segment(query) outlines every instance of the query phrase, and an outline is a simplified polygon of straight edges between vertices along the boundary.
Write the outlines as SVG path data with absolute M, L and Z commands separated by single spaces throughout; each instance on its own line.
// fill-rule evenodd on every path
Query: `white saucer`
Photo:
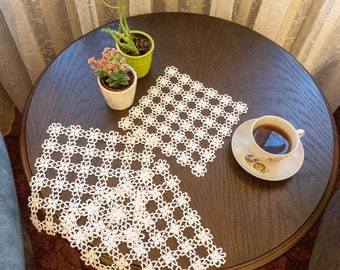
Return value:
M 235 158 L 242 168 L 252 175 L 264 180 L 273 181 L 278 181 L 286 179 L 294 175 L 301 167 L 303 163 L 304 159 L 304 150 L 301 142 L 300 142 L 297 150 L 292 154 L 286 158 L 280 161 L 276 162 L 265 163 L 260 160 L 258 164 L 265 167 L 264 171 L 260 171 L 254 168 L 255 162 L 248 157 L 248 163 L 246 160 L 247 155 L 251 155 L 252 153 L 250 149 L 250 135 L 249 130 L 252 124 L 256 119 L 252 119 L 245 122 L 238 127 L 233 135 L 231 145 L 233 154 Z

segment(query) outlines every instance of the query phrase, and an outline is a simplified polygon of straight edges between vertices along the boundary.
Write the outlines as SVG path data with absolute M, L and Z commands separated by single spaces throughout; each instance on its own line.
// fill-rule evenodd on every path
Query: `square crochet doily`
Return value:
M 48 129 L 49 136 L 42 145 L 43 154 L 36 161 L 35 166 L 37 171 L 30 183 L 32 193 L 29 199 L 32 222 L 39 231 L 43 230 L 52 235 L 58 233 L 68 240 L 72 246 L 80 250 L 82 259 L 88 264 L 99 269 L 131 269 L 131 264 L 139 264 L 145 270 L 155 270 L 192 269 L 201 270 L 222 265 L 225 261 L 226 254 L 214 244 L 212 235 L 208 229 L 202 226 L 198 212 L 190 207 L 190 197 L 179 188 L 180 179 L 169 172 L 169 166 L 165 160 L 156 160 L 152 151 L 157 140 L 153 134 L 142 137 L 132 133 L 121 135 L 114 131 L 104 133 L 97 129 L 84 130 L 79 126 L 64 127 L 60 124 L 52 124 Z
M 165 74 L 157 79 L 156 84 L 149 89 L 147 95 L 141 98 L 138 105 L 130 109 L 128 116 L 122 119 L 119 123 L 120 128 L 131 131 L 136 134 L 143 136 L 148 133 L 157 135 L 158 141 L 157 145 L 166 156 L 174 156 L 177 162 L 183 166 L 189 166 L 193 174 L 199 177 L 204 175 L 207 171 L 206 167 L 207 163 L 213 161 L 215 157 L 215 151 L 223 146 L 225 137 L 230 135 L 232 131 L 232 126 L 238 123 L 240 114 L 247 112 L 247 105 L 240 101 L 236 102 L 228 95 L 224 94 L 220 94 L 214 89 L 204 87 L 202 83 L 192 80 L 189 75 L 180 73 L 176 67 L 171 66 L 165 69 Z

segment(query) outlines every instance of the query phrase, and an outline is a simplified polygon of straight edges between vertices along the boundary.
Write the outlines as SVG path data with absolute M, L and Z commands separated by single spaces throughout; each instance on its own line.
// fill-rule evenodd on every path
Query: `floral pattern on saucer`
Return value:
M 235 131 L 232 138 L 231 144 L 232 152 L 236 160 L 243 169 L 250 174 L 254 176 L 263 180 L 270 181 L 279 181 L 284 180 L 291 177 L 298 172 L 302 165 L 304 160 L 304 149 L 302 144 L 300 141 L 297 151 L 290 155 L 286 158 L 278 162 L 271 162 L 266 160 L 255 158 L 250 145 L 251 136 L 249 131 L 253 122 L 257 119 L 250 119 L 239 126 Z M 261 164 L 266 165 L 262 171 L 258 169 L 263 168 Z M 257 169 L 254 168 L 254 164 L 256 164 Z
M 254 169 L 262 173 L 268 173 L 270 172 L 266 166 L 264 162 L 263 162 L 259 159 L 255 157 L 251 154 L 247 154 L 244 158 L 248 165 L 249 165 Z

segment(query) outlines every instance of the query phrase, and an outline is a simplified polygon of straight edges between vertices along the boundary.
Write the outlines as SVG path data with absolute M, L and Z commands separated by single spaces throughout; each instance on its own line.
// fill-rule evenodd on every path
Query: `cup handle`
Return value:
M 304 136 L 305 135 L 305 131 L 303 129 L 299 129 L 295 131 L 297 132 L 297 134 L 299 137 L 300 138 Z

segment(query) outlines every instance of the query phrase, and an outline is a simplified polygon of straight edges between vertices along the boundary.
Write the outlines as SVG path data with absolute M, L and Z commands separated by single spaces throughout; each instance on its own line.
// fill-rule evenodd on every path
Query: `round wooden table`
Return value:
M 248 104 L 248 113 L 242 114 L 239 125 L 248 120 L 270 114 L 280 116 L 290 121 L 295 127 L 304 129 L 306 134 L 302 139 L 305 155 L 302 167 L 296 174 L 286 180 L 273 182 L 259 179 L 244 171 L 234 158 L 231 147 L 232 136 L 225 138 L 224 146 L 216 151 L 216 159 L 207 166 L 208 171 L 204 177 L 198 178 L 169 158 L 169 162 L 181 181 L 181 189 L 190 195 L 192 208 L 198 210 L 203 226 L 211 230 L 216 245 L 223 248 L 227 255 L 226 263 L 219 269 L 252 269 L 262 266 L 284 254 L 304 236 L 321 215 L 330 197 L 335 180 L 339 156 L 334 122 L 324 98 L 308 73 L 292 56 L 273 42 L 251 30 L 231 22 L 203 15 L 178 13 L 162 13 L 136 16 L 128 19 L 131 29 L 140 29 L 152 35 L 156 44 L 151 70 L 147 76 L 139 80 L 135 104 L 164 72 L 166 66 L 176 66 L 181 73 L 189 74 L 191 78 L 230 96 L 236 101 L 240 100 Z M 34 162 L 41 154 L 41 145 L 47 136 L 46 131 L 51 123 L 56 122 L 66 126 L 75 124 L 87 129 L 91 127 L 98 128 L 102 131 L 119 130 L 117 123 L 128 111 L 114 111 L 107 106 L 99 90 L 95 77 L 86 60 L 93 56 L 99 57 L 103 47 L 115 45 L 108 35 L 97 29 L 80 38 L 59 55 L 55 61 L 47 68 L 36 83 L 26 107 L 22 128 L 21 147 L 25 174 L 29 180 L 35 173 Z M 117 29 L 118 21 L 108 25 Z

